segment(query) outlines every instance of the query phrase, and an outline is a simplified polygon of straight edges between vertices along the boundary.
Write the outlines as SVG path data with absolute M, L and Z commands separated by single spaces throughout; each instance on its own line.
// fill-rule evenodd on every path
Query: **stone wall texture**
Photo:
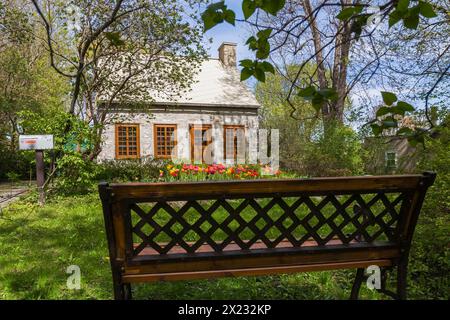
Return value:
M 184 162 L 190 161 L 190 134 L 189 129 L 190 125 L 199 125 L 203 124 L 212 126 L 212 133 L 213 155 L 215 163 L 223 163 L 223 150 L 224 146 L 223 141 L 223 125 L 242 125 L 245 127 L 246 145 L 246 151 L 247 159 L 251 162 L 256 161 L 257 153 L 256 132 L 258 128 L 258 115 L 254 112 L 235 112 L 232 110 L 209 112 L 199 110 L 196 112 L 191 111 L 181 112 L 163 112 L 135 113 L 123 112 L 110 114 L 104 129 L 102 145 L 102 150 L 98 158 L 99 161 L 110 160 L 115 159 L 115 124 L 139 124 L 140 138 L 140 157 L 154 157 L 154 147 L 153 128 L 155 124 L 177 124 L 177 159 Z

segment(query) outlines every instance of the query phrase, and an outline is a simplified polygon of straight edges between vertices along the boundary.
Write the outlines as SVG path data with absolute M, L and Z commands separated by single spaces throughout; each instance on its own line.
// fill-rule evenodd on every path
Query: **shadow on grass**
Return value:
M 24 203 L 15 204 L 5 213 L 6 219 L 0 220 L 0 246 L 1 250 L 0 261 L 1 266 L 0 277 L 1 297 L 5 299 L 51 299 L 82 298 L 111 298 L 110 276 L 103 222 L 99 204 L 95 197 L 67 199 L 41 208 Z M 67 279 L 66 268 L 74 264 L 81 268 L 82 289 L 78 291 L 67 289 L 66 283 Z
M 112 299 L 112 285 L 107 248 L 100 202 L 95 194 L 90 196 L 64 198 L 49 204 L 42 208 L 21 201 L 11 206 L 5 213 L 5 219 L 0 219 L 0 298 L 5 299 Z M 133 290 L 135 299 L 348 299 L 354 271 L 334 271 L 277 276 L 258 277 L 226 278 L 222 279 L 157 283 L 134 285 Z M 69 265 L 78 265 L 81 270 L 81 290 L 69 290 L 66 285 L 67 277 L 66 270 Z M 373 297 L 373 293 L 367 292 L 364 297 Z

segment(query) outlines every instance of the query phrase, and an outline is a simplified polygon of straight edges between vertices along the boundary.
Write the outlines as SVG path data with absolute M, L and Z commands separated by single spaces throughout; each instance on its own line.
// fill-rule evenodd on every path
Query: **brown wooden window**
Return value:
M 176 133 L 177 125 L 163 125 L 157 124 L 159 125 L 154 125 L 154 153 L 155 157 L 160 158 L 171 158 L 172 152 L 176 145 Z
M 241 162 L 245 161 L 245 136 L 244 125 L 225 125 L 224 128 L 224 149 L 225 161 L 229 160 L 233 160 L 235 161 L 239 160 Z M 244 154 L 239 154 L 240 158 L 238 160 L 238 148 L 242 148 L 240 152 Z
M 135 124 L 116 124 L 116 137 L 115 141 L 116 147 L 116 158 L 120 159 L 131 158 L 139 158 L 140 154 L 139 133 L 139 125 Z

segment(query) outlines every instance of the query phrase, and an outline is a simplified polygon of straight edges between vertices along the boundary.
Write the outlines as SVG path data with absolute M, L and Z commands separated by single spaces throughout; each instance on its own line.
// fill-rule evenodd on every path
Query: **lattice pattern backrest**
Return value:
M 171 253 L 175 247 L 180 247 L 187 253 L 193 253 L 206 245 L 213 251 L 218 252 L 226 250 L 231 245 L 240 249 L 251 249 L 256 245 L 271 248 L 281 246 L 299 247 L 312 240 L 318 245 L 325 245 L 333 243 L 341 243 L 346 244 L 357 241 L 371 242 L 377 239 L 392 242 L 397 240 L 396 228 L 398 223 L 403 201 L 408 196 L 401 192 L 379 192 L 377 193 L 339 194 L 304 194 L 284 196 L 249 196 L 238 198 L 222 198 L 203 200 L 168 201 L 162 200 L 147 203 L 133 202 L 129 205 L 131 231 L 134 244 L 133 255 L 137 255 L 149 246 L 161 254 Z

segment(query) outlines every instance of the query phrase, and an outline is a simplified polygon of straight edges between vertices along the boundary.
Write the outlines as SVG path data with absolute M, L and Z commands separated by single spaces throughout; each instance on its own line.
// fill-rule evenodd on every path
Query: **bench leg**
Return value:
M 125 283 L 127 284 L 123 284 L 123 288 L 125 295 L 125 300 L 130 300 L 132 299 L 132 295 L 131 284 L 129 283 Z
M 132 296 L 131 285 L 128 283 L 123 284 L 115 283 L 114 286 L 114 299 L 117 300 L 131 300 L 132 298 Z
M 120 283 L 116 283 L 116 281 L 113 286 L 114 286 L 114 299 L 117 300 L 123 300 L 125 299 L 124 292 L 122 285 Z
M 403 262 L 401 262 L 397 267 L 397 296 L 399 300 L 406 300 L 407 296 L 407 263 Z
M 356 274 L 356 275 L 352 288 L 350 298 L 352 300 L 357 300 L 359 295 L 360 288 L 364 279 L 365 268 L 358 268 Z

